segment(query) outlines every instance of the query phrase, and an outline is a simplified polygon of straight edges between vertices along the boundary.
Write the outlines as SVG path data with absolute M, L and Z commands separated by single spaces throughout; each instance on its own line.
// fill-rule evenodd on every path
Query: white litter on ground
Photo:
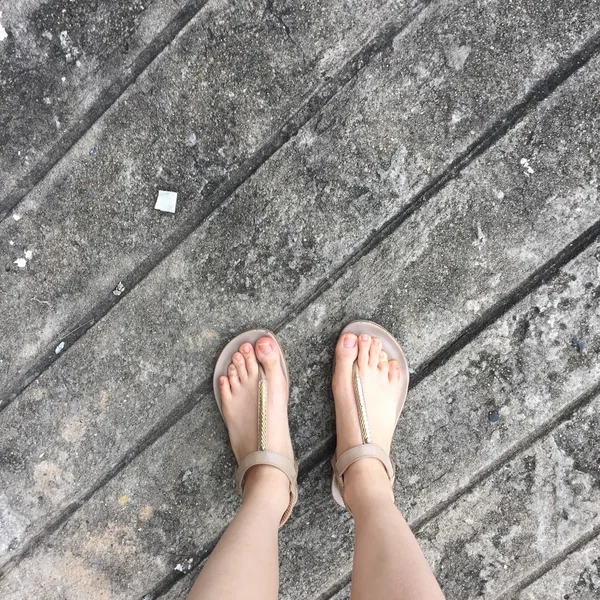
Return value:
M 115 289 L 114 289 L 112 293 L 116 296 L 120 296 L 125 290 L 125 287 L 123 283 L 121 282 L 119 282 Z
M 157 200 L 154 208 L 161 211 L 166 212 L 175 213 L 177 194 L 176 192 L 166 191 L 159 190 Z
M 62 342 L 55 348 L 55 354 L 60 354 L 60 353 L 64 348 L 66 343 Z
M 13 213 L 13 218 L 15 221 L 19 221 L 22 218 L 20 214 L 16 213 Z
M 33 253 L 31 250 L 26 250 L 24 251 L 25 259 L 28 260 L 28 261 L 32 259 Z
M 180 563 L 174 567 L 174 569 L 175 571 L 184 572 L 184 566 Z
M 527 158 L 521 158 L 520 163 L 523 167 L 527 175 L 528 173 L 529 175 L 534 173 L 534 171 L 531 167 Z
M 0 41 L 2 41 L 8 37 L 8 34 L 4 27 L 3 27 L 1 23 L 0 24 Z M 0 11 L 0 19 L 2 16 L 2 11 Z
M 19 258 L 14 261 L 14 263 L 20 268 L 25 268 L 27 264 L 27 260 L 24 258 Z

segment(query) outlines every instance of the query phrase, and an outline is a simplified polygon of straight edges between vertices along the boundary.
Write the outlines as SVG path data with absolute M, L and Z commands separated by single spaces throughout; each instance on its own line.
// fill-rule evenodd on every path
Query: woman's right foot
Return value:
M 332 386 L 335 405 L 337 439 L 336 460 L 347 450 L 363 443 L 354 390 L 352 374 L 353 364 L 356 360 L 363 388 L 372 441 L 389 454 L 397 419 L 396 415 L 398 400 L 405 384 L 401 379 L 401 370 L 398 361 L 388 361 L 387 354 L 383 351 L 381 341 L 366 334 L 358 336 L 351 333 L 344 333 L 338 340 L 335 352 L 335 365 L 332 382 Z M 394 496 L 388 476 L 382 463 L 376 458 L 364 458 L 352 464 L 344 473 L 344 498 L 347 504 L 354 506 L 362 499 L 366 499 L 373 494 L 382 494 Z

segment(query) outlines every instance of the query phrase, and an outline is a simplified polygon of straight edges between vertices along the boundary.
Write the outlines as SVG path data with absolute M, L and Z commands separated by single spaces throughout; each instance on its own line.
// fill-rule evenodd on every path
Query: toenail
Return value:
M 356 337 L 352 335 L 346 335 L 344 338 L 343 342 L 343 346 L 347 348 L 355 347 L 356 345 Z
M 251 344 L 246 344 L 242 346 L 242 351 L 245 353 L 249 353 L 251 348 L 250 345 Z
M 236 369 L 234 365 L 233 364 L 229 366 L 229 370 L 231 371 L 235 371 Z
M 362 341 L 367 341 L 369 340 L 369 336 L 366 334 L 361 334 L 360 338 L 361 338 Z
M 242 360 L 242 356 L 241 355 L 236 353 L 233 357 L 235 361 L 239 361 L 238 362 Z
M 262 342 L 258 344 L 258 346 L 263 353 L 267 354 L 271 352 L 272 350 L 272 346 L 270 342 Z
M 374 338 L 373 343 L 375 346 L 379 346 L 381 343 L 379 339 L 375 339 Z

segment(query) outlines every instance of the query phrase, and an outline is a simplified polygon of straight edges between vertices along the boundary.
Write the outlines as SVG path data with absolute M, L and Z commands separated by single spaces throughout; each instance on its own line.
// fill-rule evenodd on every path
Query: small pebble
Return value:
M 187 141 L 187 145 L 191 147 L 195 146 L 197 142 L 197 138 L 195 133 L 193 132 L 188 136 Z
M 491 423 L 495 423 L 499 421 L 500 417 L 499 413 L 497 410 L 489 411 L 488 418 Z
M 582 353 L 584 349 L 584 345 L 583 341 L 582 341 L 575 336 L 573 336 L 571 340 L 571 345 L 575 348 L 576 348 L 577 352 L 581 354 Z

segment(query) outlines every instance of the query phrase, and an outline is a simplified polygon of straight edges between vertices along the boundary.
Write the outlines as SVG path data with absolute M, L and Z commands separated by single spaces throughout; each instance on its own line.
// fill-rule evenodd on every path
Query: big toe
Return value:
M 352 333 L 344 333 L 338 340 L 335 352 L 336 364 L 336 368 L 339 368 L 343 370 L 350 370 L 358 355 L 358 351 L 357 336 Z
M 267 376 L 274 375 L 281 371 L 280 362 L 280 354 L 278 345 L 273 338 L 265 336 L 259 339 L 255 344 L 256 357 L 263 367 Z

